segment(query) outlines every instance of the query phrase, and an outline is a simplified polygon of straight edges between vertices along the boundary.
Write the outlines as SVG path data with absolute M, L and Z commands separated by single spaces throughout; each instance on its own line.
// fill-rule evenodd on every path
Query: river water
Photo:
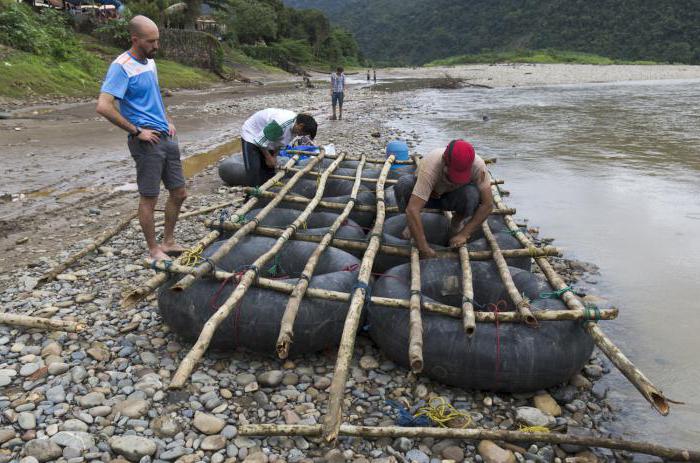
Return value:
M 621 310 L 618 320 L 604 323 L 603 328 L 641 370 L 671 398 L 686 404 L 673 406 L 669 417 L 659 417 L 616 369 L 603 380 L 611 386 L 609 397 L 621 410 L 613 429 L 626 437 L 672 445 L 698 447 L 700 440 L 700 133 L 700 81 L 650 81 L 529 88 L 423 90 L 402 103 L 403 109 L 391 124 L 405 130 L 414 130 L 422 140 L 417 147 L 420 154 L 458 137 L 472 141 L 482 157 L 499 157 L 492 171 L 495 177 L 507 180 L 504 188 L 512 193 L 505 201 L 518 210 L 518 217 L 529 219 L 530 225 L 540 227 L 542 237 L 556 237 L 554 244 L 565 248 L 567 257 L 594 263 L 600 267 L 600 274 L 578 285 L 611 301 Z

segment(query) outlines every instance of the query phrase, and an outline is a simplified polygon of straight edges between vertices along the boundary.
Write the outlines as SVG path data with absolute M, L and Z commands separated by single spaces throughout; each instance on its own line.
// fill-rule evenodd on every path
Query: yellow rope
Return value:
M 284 183 L 280 181 L 276 181 L 273 185 L 273 187 L 283 187 L 285 184 Z
M 529 433 L 548 433 L 551 431 L 545 426 L 528 426 L 520 425 L 519 430 L 519 431 Z
M 191 267 L 196 265 L 203 260 L 202 257 L 202 253 L 204 250 L 204 246 L 200 244 L 190 249 L 184 251 L 179 258 L 180 264 L 186 266 Z
M 462 428 L 466 428 L 473 425 L 473 418 L 466 412 L 458 410 L 443 397 L 438 397 L 430 400 L 427 405 L 420 407 L 414 416 L 426 416 L 434 423 L 441 427 L 447 427 L 447 423 L 458 418 L 462 418 L 464 421 Z
M 300 224 L 300 228 L 305 230 L 307 229 L 307 225 L 306 221 L 304 221 Z

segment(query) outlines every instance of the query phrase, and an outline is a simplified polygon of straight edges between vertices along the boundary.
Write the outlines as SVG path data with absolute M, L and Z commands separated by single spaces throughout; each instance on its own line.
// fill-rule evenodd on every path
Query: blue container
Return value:
M 399 140 L 395 140 L 388 143 L 386 149 L 386 156 L 394 155 L 396 160 L 405 161 L 409 160 L 409 150 L 408 146 L 405 141 Z M 400 168 L 402 165 L 393 165 L 390 169 Z
M 290 159 L 293 155 L 287 152 L 287 150 L 296 151 L 320 152 L 320 147 L 312 145 L 304 145 L 293 147 L 289 145 L 283 149 L 279 151 L 279 156 L 285 157 Z M 299 162 L 306 159 L 310 156 L 304 155 L 299 155 Z

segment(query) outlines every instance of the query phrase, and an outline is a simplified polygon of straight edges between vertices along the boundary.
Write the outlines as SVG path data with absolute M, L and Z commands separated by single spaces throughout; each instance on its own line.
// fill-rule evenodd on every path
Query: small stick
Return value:
M 532 314 L 540 321 L 583 320 L 586 316 L 585 312 L 574 310 L 542 310 Z M 352 294 L 348 293 L 309 287 L 304 296 L 332 301 L 347 302 L 351 300 Z M 428 302 L 422 301 L 422 308 L 430 312 L 461 319 L 463 315 L 463 309 L 435 302 Z M 276 280 L 260 277 L 254 281 L 254 286 L 292 295 L 295 285 Z M 164 272 L 188 274 L 192 272 L 194 268 L 176 264 L 168 264 L 162 261 L 155 261 L 146 258 L 143 265 L 147 268 L 155 268 Z M 409 300 L 372 296 L 370 300 L 375 304 L 398 309 L 410 309 Z M 521 322 L 521 316 L 516 312 L 500 312 L 497 320 L 501 323 Z M 480 323 L 495 323 L 495 313 L 478 311 L 475 315 L 476 321 Z M 600 320 L 611 320 L 617 318 L 618 309 L 612 308 L 600 310 Z M 235 277 L 235 273 L 220 271 L 216 271 L 211 276 L 221 281 Z
M 552 246 L 538 248 L 501 250 L 502 255 L 507 258 L 550 256 L 561 256 L 562 249 Z M 367 242 L 340 238 L 332 238 L 331 246 L 352 251 L 363 251 L 367 249 Z M 410 258 L 410 250 L 407 246 L 397 245 L 380 245 L 379 253 Z M 281 236 L 282 230 L 278 228 L 258 226 L 252 233 L 257 235 L 273 237 Z M 489 250 L 477 251 L 468 251 L 470 260 L 480 261 L 493 259 L 493 252 Z M 230 231 L 239 229 L 244 225 L 225 222 L 222 227 L 217 221 L 205 221 L 206 226 L 221 228 Z M 294 241 L 321 242 L 323 237 L 317 235 L 295 234 Z M 437 257 L 444 258 L 454 257 L 458 251 L 448 248 L 440 250 L 435 250 Z
M 442 439 L 460 439 L 468 441 L 488 440 L 514 443 L 529 442 L 540 442 L 550 444 L 566 444 L 613 449 L 653 455 L 673 461 L 700 461 L 700 450 L 672 448 L 652 443 L 591 436 L 579 436 L 555 433 L 534 433 L 518 431 L 478 429 L 458 429 L 431 427 L 402 427 L 396 426 L 380 427 L 358 426 L 344 424 L 339 427 L 339 435 L 368 438 L 396 437 L 412 437 Z M 242 425 L 238 427 L 239 434 L 243 436 L 298 436 L 317 437 L 322 434 L 324 428 L 320 425 L 292 425 L 258 424 L 256 425 Z
M 321 201 L 319 204 L 319 208 L 332 210 L 340 210 L 344 209 L 344 203 L 325 201 Z M 289 195 L 284 198 L 284 202 L 303 204 L 307 204 L 311 201 L 308 198 L 296 195 Z M 513 208 L 495 209 L 490 213 L 493 215 L 512 215 L 516 214 L 517 210 Z M 355 210 L 361 212 L 376 212 L 376 205 L 357 204 L 354 209 Z M 280 194 L 273 192 L 262 192 L 261 197 L 274 199 Z M 399 211 L 397 206 L 390 206 L 385 208 L 386 213 L 398 213 Z M 442 212 L 440 209 L 423 209 L 422 212 Z M 251 192 L 255 189 L 248 187 L 242 189 L 247 192 Z
M 354 180 L 355 177 L 347 175 L 338 174 L 334 174 L 329 177 L 335 179 Z M 377 178 L 366 177 L 362 177 L 360 182 L 369 183 L 377 183 Z M 491 180 L 491 185 L 501 185 L 505 183 L 503 179 Z M 396 184 L 398 180 L 396 179 L 387 179 L 385 183 L 388 184 Z M 301 170 L 300 168 L 293 167 L 286 170 L 289 172 L 297 172 Z M 314 171 L 307 174 L 307 176 L 319 176 L 320 174 Z
M 42 284 L 49 282 L 53 280 L 80 259 L 91 252 L 96 250 L 114 236 L 127 227 L 130 223 L 137 215 L 137 213 L 133 213 L 125 219 L 124 219 L 115 227 L 102 234 L 92 242 L 79 251 L 75 253 L 63 262 L 48 271 L 39 279 L 39 283 Z
M 45 318 L 2 312 L 0 315 L 0 324 L 30 328 L 71 332 L 80 332 L 85 329 L 85 325 L 80 323 L 69 321 L 60 320 Z
M 490 228 L 487 221 L 482 223 L 482 228 L 484 235 L 492 250 L 495 263 L 510 298 L 518 311 L 527 325 L 533 326 L 537 326 L 537 320 L 531 312 L 529 303 L 520 293 L 515 285 L 511 276 L 508 265 Z
M 353 355 L 356 336 L 363 308 L 369 295 L 369 282 L 374 261 L 379 248 L 385 220 L 384 184 L 395 156 L 391 154 L 384 164 L 376 187 L 377 213 L 374 225 L 370 234 L 370 241 L 362 260 L 359 272 L 357 286 L 354 290 L 346 318 L 339 348 L 333 376 L 329 391 L 328 411 L 325 418 L 325 425 L 323 435 L 326 442 L 334 442 L 337 438 L 342 419 L 343 397 L 351 360 Z
M 409 359 L 409 363 L 413 372 L 417 374 L 421 373 L 423 369 L 423 330 L 421 316 L 421 276 L 419 252 L 415 245 L 411 245 L 411 294 L 409 302 L 409 308 L 410 312 L 409 319 L 409 347 L 408 351 Z

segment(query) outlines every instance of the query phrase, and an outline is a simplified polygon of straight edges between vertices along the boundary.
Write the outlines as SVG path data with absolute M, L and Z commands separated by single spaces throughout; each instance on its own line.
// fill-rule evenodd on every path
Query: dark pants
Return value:
M 242 152 L 247 178 L 248 186 L 258 187 L 275 175 L 275 168 L 271 168 L 266 165 L 261 149 L 256 145 L 243 140 L 242 143 Z
M 451 211 L 465 218 L 473 215 L 480 202 L 480 194 L 478 188 L 472 184 L 466 184 L 453 191 L 444 194 L 439 198 L 432 198 L 425 204 L 425 208 L 438 209 L 444 211 Z M 394 187 L 394 191 L 399 211 L 404 213 L 406 209 L 416 183 L 416 176 L 410 174 L 400 177 Z

